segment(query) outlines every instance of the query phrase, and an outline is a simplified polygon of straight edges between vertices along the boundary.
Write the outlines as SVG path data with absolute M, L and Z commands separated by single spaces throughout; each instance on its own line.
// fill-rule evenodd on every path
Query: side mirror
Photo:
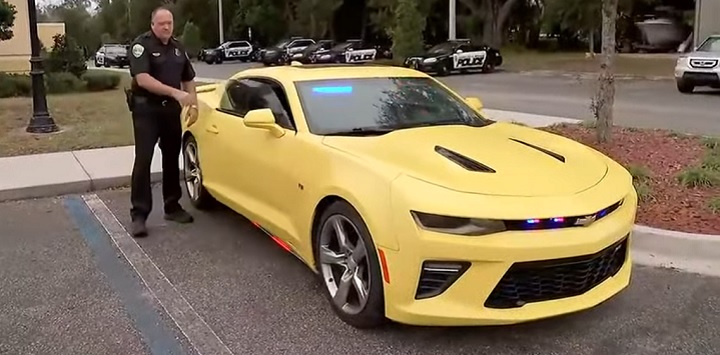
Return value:
M 483 108 L 483 104 L 481 100 L 475 97 L 469 97 L 465 98 L 466 103 L 474 109 L 480 112 Z
M 248 127 L 262 129 L 270 131 L 274 136 L 278 138 L 282 137 L 285 133 L 283 128 L 276 124 L 274 115 L 270 109 L 266 108 L 260 109 L 252 110 L 247 113 L 244 118 L 244 124 Z

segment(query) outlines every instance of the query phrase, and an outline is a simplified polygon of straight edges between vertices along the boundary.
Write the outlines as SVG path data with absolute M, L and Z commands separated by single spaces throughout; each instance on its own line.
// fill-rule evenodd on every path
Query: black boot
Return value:
M 146 222 L 145 219 L 139 218 L 132 221 L 131 229 L 132 236 L 136 238 L 146 237 L 148 234 L 146 226 Z
M 192 216 L 189 213 L 182 209 L 179 209 L 172 212 L 166 213 L 165 214 L 164 218 L 166 220 L 184 224 L 188 223 L 192 223 L 194 220 Z

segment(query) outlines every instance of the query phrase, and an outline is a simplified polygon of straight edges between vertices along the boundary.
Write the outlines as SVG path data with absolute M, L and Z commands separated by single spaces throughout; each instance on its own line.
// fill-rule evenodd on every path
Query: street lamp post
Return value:
M 31 69 L 30 73 L 32 81 L 32 89 L 33 111 L 28 127 L 26 128 L 26 132 L 31 133 L 51 133 L 60 130 L 48 112 L 46 95 L 44 81 L 44 72 L 42 62 L 42 58 L 40 55 L 40 42 L 38 37 L 37 22 L 37 17 L 35 0 L 28 0 L 28 11 L 30 30 L 31 54 Z
M 223 7 L 222 0 L 217 0 L 218 2 L 218 25 L 220 45 L 224 43 L 224 33 L 223 12 Z
M 448 23 L 449 29 L 448 27 L 449 40 L 456 40 L 456 0 L 449 0 L 449 6 Z

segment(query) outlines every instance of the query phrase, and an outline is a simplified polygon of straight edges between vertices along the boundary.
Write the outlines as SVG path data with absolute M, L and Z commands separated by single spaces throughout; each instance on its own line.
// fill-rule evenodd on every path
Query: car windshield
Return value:
M 281 48 L 283 48 L 287 46 L 292 40 L 288 39 L 284 40 L 283 40 L 275 44 L 274 47 Z
M 463 100 L 455 95 L 431 78 L 403 77 L 335 79 L 296 82 L 296 86 L 310 132 L 319 135 L 357 135 L 366 132 L 370 134 L 379 132 L 384 133 L 399 129 L 439 125 L 453 125 L 484 126 L 494 122 L 483 117 L 474 110 Z
M 709 37 L 698 49 L 698 51 L 707 52 L 715 52 L 720 53 L 720 37 Z
M 457 45 L 455 43 L 447 42 L 448 43 L 444 43 L 436 45 L 429 49 L 428 52 L 430 54 L 446 54 L 452 52 L 453 48 Z
M 335 46 L 330 50 L 334 52 L 337 51 L 341 51 L 349 47 L 356 42 L 344 42 L 346 43 L 341 43 Z
M 115 54 L 125 54 L 127 53 L 127 49 L 126 47 L 118 46 L 113 46 L 111 47 L 106 47 L 106 53 Z
M 306 51 L 309 52 L 315 51 L 319 49 L 323 46 L 327 44 L 326 43 L 320 42 L 309 45 L 310 46 L 306 47 Z

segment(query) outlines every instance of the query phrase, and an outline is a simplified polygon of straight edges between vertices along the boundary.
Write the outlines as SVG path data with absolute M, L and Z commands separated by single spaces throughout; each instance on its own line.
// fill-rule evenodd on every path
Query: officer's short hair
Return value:
M 158 6 L 158 7 L 154 9 L 151 13 L 151 20 L 154 19 L 155 15 L 160 11 L 165 10 L 171 13 L 172 15 L 172 12 L 170 8 L 166 6 Z

